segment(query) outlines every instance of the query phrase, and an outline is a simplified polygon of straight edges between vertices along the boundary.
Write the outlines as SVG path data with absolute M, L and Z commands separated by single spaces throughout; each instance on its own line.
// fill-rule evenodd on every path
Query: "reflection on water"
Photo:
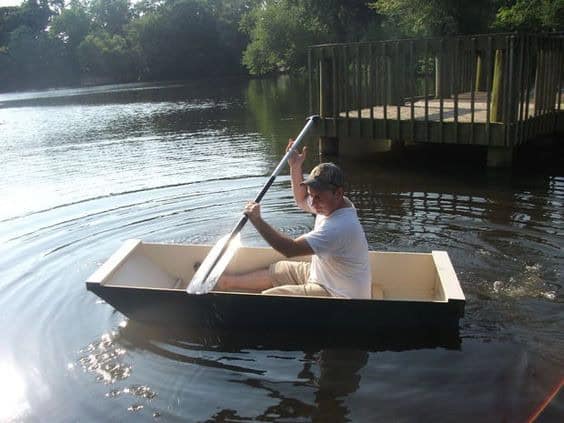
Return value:
M 0 363 L 0 421 L 15 421 L 24 417 L 29 413 L 30 407 L 25 394 L 26 388 L 25 383 L 23 378 L 15 367 L 7 363 Z
M 0 344 L 2 419 L 21 416 L 48 421 L 133 421 L 158 418 L 164 421 L 248 420 L 335 421 L 442 421 L 447 416 L 453 420 L 523 421 L 562 376 L 564 341 L 562 295 L 564 216 L 564 166 L 541 166 L 541 171 L 491 171 L 429 158 L 425 149 L 399 160 L 354 161 L 333 157 L 346 171 L 349 196 L 357 206 L 371 249 L 391 251 L 448 251 L 467 297 L 466 315 L 456 336 L 398 333 L 375 340 L 342 337 L 297 339 L 280 335 L 252 339 L 214 334 L 174 335 L 129 323 L 122 327 L 123 316 L 85 290 L 84 281 L 129 237 L 158 242 L 212 244 L 231 230 L 240 217 L 243 203 L 256 195 L 283 154 L 287 139 L 300 131 L 307 113 L 305 81 L 286 78 L 250 82 L 234 80 L 165 85 L 137 84 L 59 91 L 0 95 L 0 141 L 2 145 L 0 175 Z M 262 210 L 268 222 L 293 237 L 311 230 L 314 219 L 293 206 L 288 175 L 283 172 L 264 198 Z M 265 245 L 250 225 L 242 232 L 243 245 Z M 319 161 L 315 140 L 309 139 L 308 169 Z
M 267 337 L 263 334 L 215 332 L 198 332 L 194 330 L 170 329 L 130 321 L 121 323 L 119 329 L 110 335 L 105 334 L 97 342 L 89 344 L 84 350 L 88 355 L 78 359 L 84 371 L 94 374 L 99 382 L 112 386 L 105 397 L 112 398 L 128 394 L 147 401 L 128 406 L 128 411 L 140 411 L 146 407 L 161 415 L 158 393 L 148 386 L 129 385 L 121 387 L 131 372 L 131 367 L 123 364 L 122 356 L 134 352 L 138 354 L 148 352 L 178 365 L 196 366 L 203 370 L 220 371 L 240 376 L 228 383 L 243 384 L 247 389 L 263 391 L 270 399 L 268 404 L 254 415 L 224 408 L 210 417 L 214 420 L 235 419 L 249 419 L 258 420 L 283 418 L 288 419 L 301 418 L 308 416 L 321 421 L 341 421 L 346 419 L 350 412 L 345 403 L 346 395 L 353 394 L 360 386 L 361 377 L 360 371 L 368 362 L 370 352 L 383 351 L 404 351 L 435 348 L 460 349 L 460 341 L 457 330 L 444 333 L 404 333 L 400 336 L 392 332 L 369 340 L 359 336 L 323 339 L 315 336 L 277 333 L 275 337 Z M 272 362 L 292 362 L 292 373 L 285 373 L 273 382 L 269 367 Z M 311 392 L 311 398 L 307 400 L 296 398 L 293 389 L 289 392 L 281 388 L 280 384 Z M 121 371 L 125 366 L 129 372 Z

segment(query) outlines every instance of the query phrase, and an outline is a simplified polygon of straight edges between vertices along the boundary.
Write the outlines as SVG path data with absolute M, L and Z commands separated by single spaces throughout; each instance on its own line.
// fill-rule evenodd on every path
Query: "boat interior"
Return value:
M 194 274 L 198 264 L 204 260 L 211 246 L 146 243 L 139 240 L 128 240 L 89 278 L 88 283 L 98 283 L 106 286 L 172 290 L 185 291 Z M 429 253 L 379 252 L 371 251 L 370 256 L 372 271 L 372 300 L 388 300 L 446 302 L 450 299 L 465 300 L 460 285 L 447 253 L 443 251 L 434 251 Z M 240 247 L 225 271 L 233 273 L 243 273 L 266 267 L 272 263 L 286 258 L 271 248 L 262 248 Z M 310 257 L 299 257 L 292 260 L 308 261 Z

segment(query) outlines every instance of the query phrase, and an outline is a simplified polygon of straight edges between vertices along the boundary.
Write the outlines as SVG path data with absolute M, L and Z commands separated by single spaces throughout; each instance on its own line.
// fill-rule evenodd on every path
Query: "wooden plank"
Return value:
M 397 140 L 401 142 L 402 138 L 401 127 L 401 89 L 400 90 L 402 80 L 403 80 L 402 68 L 400 64 L 400 54 L 399 41 L 395 43 L 395 49 L 393 62 L 392 62 L 395 66 L 395 70 L 393 74 L 395 78 L 395 94 L 397 106 L 396 112 L 397 120 Z
M 470 87 L 471 105 L 470 103 L 471 111 L 471 144 L 475 144 L 475 132 L 474 128 L 475 116 L 475 98 L 476 84 L 478 80 L 478 76 L 475 76 L 477 72 L 477 59 L 476 46 L 477 42 L 476 37 L 472 37 L 471 46 L 471 53 L 470 55 L 472 68 L 470 74 Z
M 545 58 L 544 69 L 544 76 L 543 99 L 543 108 L 545 119 L 543 119 L 543 124 L 541 130 L 541 134 L 547 134 L 552 110 L 551 104 L 552 106 L 553 102 L 551 99 L 551 56 L 550 39 L 543 38 L 543 42 L 546 54 Z
M 331 115 L 334 119 L 337 115 L 338 105 L 337 77 L 335 48 L 334 46 L 330 48 L 331 68 L 331 72 L 332 96 L 332 106 Z
M 443 69 L 439 72 L 440 76 L 438 79 L 441 86 L 442 87 L 446 86 L 446 76 L 444 71 L 447 67 L 446 66 L 447 57 L 445 53 L 445 41 L 442 37 L 440 41 L 439 52 L 439 67 Z M 440 127 L 440 142 L 444 144 L 444 90 L 441 88 L 439 91 L 439 119 L 441 124 Z
M 554 128 L 556 124 L 556 101 L 557 93 L 556 89 L 557 85 L 556 76 L 556 56 L 555 58 L 556 48 L 555 39 L 551 38 L 549 41 L 550 47 L 550 72 L 549 70 L 550 78 L 549 77 L 550 83 L 549 95 L 550 103 L 550 118 L 551 116 L 549 127 L 547 128 L 547 132 L 552 132 L 552 128 Z
M 370 89 L 368 90 L 370 93 L 370 99 L 369 103 L 370 111 L 370 122 L 371 120 L 370 130 L 371 138 L 373 139 L 375 138 L 374 119 L 374 111 L 375 101 L 374 90 L 376 86 L 374 79 L 375 77 L 374 61 L 373 50 L 373 43 L 370 43 L 368 47 L 369 65 L 370 73 L 369 71 L 370 81 Z
M 538 116 L 544 116 L 546 112 L 546 102 L 547 66 L 548 59 L 547 56 L 546 46 L 542 39 L 539 37 L 541 60 L 540 59 L 539 76 L 539 97 Z M 537 133 L 535 134 L 538 135 L 544 132 L 545 120 L 544 118 L 540 118 L 538 121 Z
M 493 40 L 491 36 L 487 40 L 486 66 L 486 120 L 486 129 L 487 133 L 488 145 L 490 144 L 491 140 L 491 120 L 490 116 L 491 112 L 491 88 L 493 68 L 492 66 L 492 48 Z
M 416 83 L 417 72 L 416 67 L 416 58 L 414 46 L 414 42 L 412 39 L 410 42 L 410 63 L 412 78 L 412 87 L 410 107 L 411 131 L 412 137 L 412 141 L 415 142 L 415 128 L 414 107 L 414 98 L 417 96 Z
M 524 119 L 526 124 L 524 126 L 524 141 L 528 140 L 530 135 L 530 126 L 527 122 L 529 118 L 530 99 L 531 81 L 532 77 L 533 61 L 533 48 L 531 36 L 527 36 L 527 42 L 526 59 L 527 63 L 526 80 L 526 90 L 525 117 Z
M 546 116 L 549 112 L 548 107 L 548 101 L 549 73 L 550 64 L 549 51 L 548 46 L 545 38 L 540 38 L 542 55 L 543 56 L 541 72 L 541 102 L 542 106 L 540 111 L 540 115 L 544 117 L 539 120 L 540 125 L 539 126 L 538 134 L 544 134 L 546 130 L 546 123 L 547 121 Z
M 511 72 L 511 37 L 507 36 L 505 39 L 505 48 L 503 68 L 503 114 L 502 112 L 504 126 L 503 129 L 504 133 L 503 140 L 505 147 L 509 147 L 509 129 L 511 122 L 511 84 L 513 81 L 513 75 Z
M 521 36 L 517 39 L 519 43 L 519 54 L 518 75 L 517 79 L 518 83 L 518 99 L 517 97 L 518 105 L 517 117 L 516 134 L 516 140 L 517 144 L 523 144 L 523 122 L 525 83 L 525 60 L 524 56 L 525 52 L 525 47 L 526 37 Z
M 339 48 L 339 81 L 341 101 L 341 112 L 348 116 L 348 101 L 346 91 L 347 93 L 347 81 L 346 56 L 345 49 L 346 51 L 346 46 L 342 45 Z M 342 119 L 344 120 L 339 120 L 338 126 L 343 125 L 343 129 L 348 126 L 347 119 Z
M 476 61 L 476 72 L 475 85 L 475 89 L 476 91 L 480 91 L 482 87 L 483 62 L 482 60 L 481 53 L 477 53 L 477 55 L 475 59 Z M 474 42 L 474 48 L 476 48 L 477 40 L 476 36 L 473 38 Z
M 456 37 L 456 46 L 454 54 L 454 62 L 453 83 L 454 105 L 454 111 L 455 133 L 455 143 L 459 145 L 458 120 L 458 95 L 460 87 L 460 82 L 459 78 L 460 70 L 458 65 L 461 47 L 460 37 Z
M 313 73 L 312 64 L 312 49 L 310 46 L 308 49 L 308 80 L 309 102 L 309 114 L 310 116 L 314 114 L 313 103 L 313 85 L 312 78 L 313 78 L 312 71 Z
M 557 38 L 550 38 L 550 63 L 551 67 L 550 72 L 550 89 L 549 94 L 551 113 L 551 120 L 552 122 L 546 132 L 553 132 L 556 130 L 557 122 L 557 111 L 556 100 L 558 96 L 558 92 L 557 89 L 559 85 L 557 78 L 559 74 L 557 55 Z
M 337 60 L 338 60 L 335 46 L 332 46 L 331 49 L 332 73 L 333 97 L 333 102 L 332 117 L 334 120 L 338 116 L 339 110 L 339 95 L 337 79 Z M 333 136 L 337 138 L 337 129 L 335 125 L 333 132 Z
M 564 77 L 563 71 L 564 67 L 564 39 L 560 37 L 557 41 L 558 46 L 557 47 L 558 54 L 557 61 L 557 65 L 559 70 L 558 75 L 558 93 L 557 100 L 558 98 L 557 105 L 557 119 L 556 119 L 554 131 L 558 130 L 557 129 L 558 123 L 558 119 L 562 119 L 561 113 L 562 93 L 563 88 L 562 85 L 562 81 Z
M 501 49 L 496 49 L 495 54 L 492 89 L 490 120 L 498 123 L 503 120 L 503 104 L 504 96 L 503 98 L 504 86 L 504 57 Z
M 388 137 L 388 120 L 387 115 L 388 93 L 388 66 L 387 47 L 387 43 L 382 43 L 381 46 L 382 50 L 383 64 L 383 82 L 382 86 L 383 90 L 383 105 L 385 126 L 384 127 L 384 133 L 386 140 Z
M 429 41 L 427 38 L 425 41 L 424 67 L 423 65 L 424 73 L 424 81 L 425 111 L 425 115 L 426 131 L 425 138 L 426 142 L 429 142 L 429 131 L 428 98 L 428 70 L 429 48 Z
M 362 108 L 361 95 L 361 59 L 360 46 L 358 43 L 356 46 L 355 75 L 355 82 L 356 88 L 355 92 L 356 96 L 356 106 L 358 113 L 357 118 L 358 116 L 358 125 L 360 133 L 360 136 L 362 136 L 362 127 L 360 123 L 361 119 Z
M 349 74 L 348 51 L 348 46 L 344 45 L 343 48 L 343 62 L 344 94 L 345 104 L 346 122 L 345 120 L 346 126 L 346 134 L 350 136 L 350 122 L 349 113 L 350 107 L 348 91 L 349 91 Z
M 537 133 L 539 125 L 538 119 L 540 107 L 539 105 L 540 89 L 540 81 L 539 70 L 540 62 L 542 61 L 538 37 L 534 35 L 534 49 L 535 55 L 534 74 L 534 78 L 533 89 L 534 93 L 533 106 L 534 108 L 531 114 L 533 118 L 530 125 L 530 138 L 534 138 Z

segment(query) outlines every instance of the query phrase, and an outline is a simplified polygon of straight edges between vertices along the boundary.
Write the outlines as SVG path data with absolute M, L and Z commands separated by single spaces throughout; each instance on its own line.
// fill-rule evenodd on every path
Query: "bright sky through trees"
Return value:
M 21 4 L 22 2 L 22 0 L 0 0 L 0 7 L 15 6 L 17 6 Z

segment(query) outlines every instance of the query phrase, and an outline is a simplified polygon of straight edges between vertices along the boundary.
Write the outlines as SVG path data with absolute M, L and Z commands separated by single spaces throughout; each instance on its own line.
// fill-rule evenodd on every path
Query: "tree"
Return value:
M 205 3 L 195 0 L 174 0 L 168 2 L 155 12 L 145 14 L 133 22 L 128 29 L 131 37 L 138 44 L 145 63 L 146 75 L 152 79 L 172 79 L 231 73 L 230 66 L 238 65 L 225 58 L 227 50 L 222 43 L 218 30 L 219 22 L 213 15 Z
M 391 36 L 439 36 L 455 34 L 478 33 L 486 31 L 495 14 L 497 1 L 493 0 L 477 0 L 470 2 L 455 0 L 379 0 L 369 5 L 386 18 L 384 26 Z
M 20 22 L 18 26 L 22 25 L 26 26 L 35 34 L 43 32 L 47 25 L 53 13 L 50 8 L 47 0 L 26 0 L 22 5 L 18 13 Z
M 78 56 L 82 73 L 100 77 L 110 78 L 117 81 L 128 81 L 138 79 L 139 59 L 136 50 L 132 48 L 128 40 L 124 36 L 117 34 L 112 34 L 104 30 L 100 30 L 86 36 L 78 48 Z
M 329 30 L 312 11 L 310 2 L 301 2 L 289 0 L 277 0 L 264 3 L 245 16 L 241 26 L 243 31 L 249 34 L 250 42 L 243 54 L 243 63 L 248 69 L 251 74 L 262 75 L 277 71 L 297 71 L 305 66 L 306 60 L 307 46 L 329 40 Z
M 368 8 L 366 0 L 310 0 L 310 7 L 314 15 L 318 17 L 320 21 L 330 32 L 330 38 L 332 42 L 347 42 L 362 41 L 366 40 L 367 33 L 372 26 L 381 26 L 381 16 L 376 13 L 374 9 Z
M 497 14 L 493 27 L 499 29 L 510 31 L 522 30 L 525 31 L 562 31 L 564 28 L 564 0 L 517 0 L 511 2 L 511 5 L 505 6 L 500 8 Z
M 91 18 L 88 13 L 85 5 L 78 0 L 72 0 L 69 8 L 63 9 L 60 15 L 54 17 L 49 30 L 50 34 L 68 44 L 73 52 L 75 52 L 81 42 L 82 42 L 89 32 L 91 27 Z
M 129 0 L 90 0 L 90 13 L 92 16 L 94 25 L 101 29 L 113 34 L 118 34 L 123 33 L 124 28 L 130 21 L 132 12 Z
M 63 43 L 48 36 L 47 32 L 35 33 L 31 28 L 21 25 L 10 33 L 10 38 L 1 62 L 3 75 L 3 89 L 21 87 L 25 88 L 38 87 L 45 87 L 63 84 L 67 85 L 74 82 L 74 75 L 67 65 L 69 59 L 67 51 Z

